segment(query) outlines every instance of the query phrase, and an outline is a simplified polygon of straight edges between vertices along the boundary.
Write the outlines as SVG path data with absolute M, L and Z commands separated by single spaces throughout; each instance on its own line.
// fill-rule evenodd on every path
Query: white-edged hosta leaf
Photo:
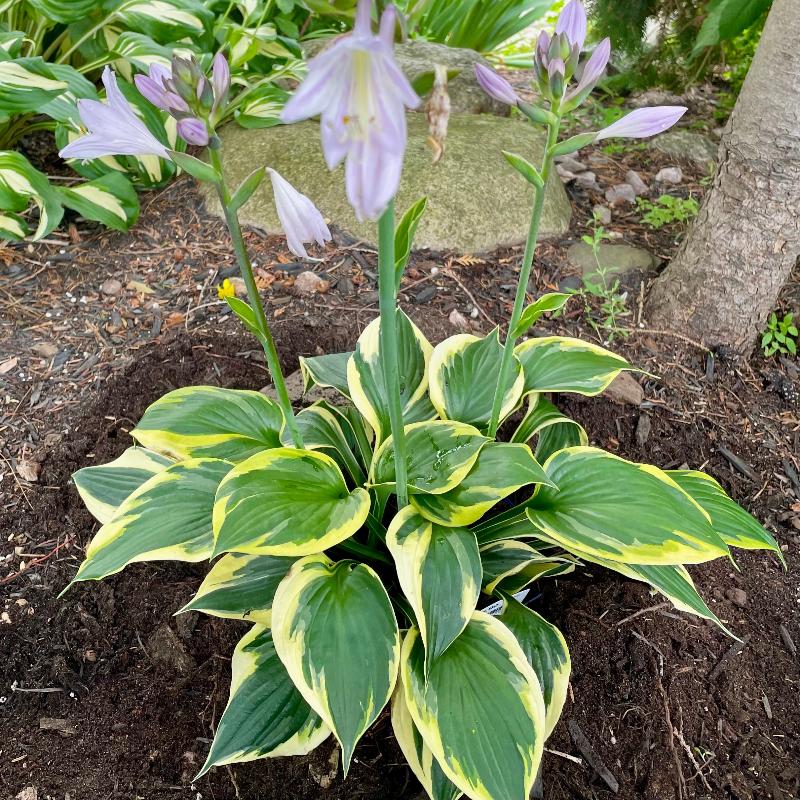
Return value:
M 353 357 L 347 362 L 347 377 L 350 395 L 354 404 L 372 427 L 379 442 L 383 442 L 391 433 L 388 407 L 388 396 L 384 381 L 380 342 L 380 318 L 376 318 L 365 329 L 359 338 Z M 427 369 L 432 350 L 428 341 L 402 310 L 397 309 L 397 327 L 398 367 L 403 418 L 405 425 L 436 417 L 436 413 L 428 397 L 428 380 Z
M 442 419 L 453 419 L 485 430 L 490 421 L 494 396 L 499 377 L 503 347 L 499 338 L 499 328 L 495 329 L 483 338 L 468 334 L 461 334 L 447 338 L 434 348 L 429 364 L 430 399 Z M 500 416 L 501 421 L 513 411 L 522 396 L 524 381 L 521 363 L 514 357 L 506 391 L 503 400 Z
M 357 486 L 365 482 L 364 471 L 355 456 L 346 437 L 342 424 L 350 426 L 346 419 L 335 412 L 332 407 L 320 400 L 313 405 L 302 410 L 296 416 L 296 423 L 306 448 L 322 450 L 332 457 L 342 469 L 348 473 Z M 292 442 L 288 428 L 284 428 L 282 438 L 284 445 L 291 446 Z
M 68 90 L 68 84 L 54 75 L 49 64 L 39 57 L 0 60 L 0 113 L 11 114 L 36 112 L 46 103 Z
M 442 655 L 465 627 L 477 605 L 481 584 L 481 560 L 475 535 L 465 528 L 443 527 L 426 520 L 411 506 L 407 506 L 396 515 L 389 526 L 386 538 L 386 544 L 394 560 L 400 585 L 414 612 L 422 636 L 426 654 L 426 670 Z
M 705 473 L 689 470 L 671 470 L 665 472 L 709 514 L 713 528 L 728 545 L 744 549 L 764 549 L 771 550 L 785 563 L 780 547 L 775 539 L 751 514 L 730 498 L 717 481 Z
M 118 173 L 110 173 L 94 180 L 80 185 L 59 187 L 59 193 L 63 204 L 77 212 L 86 219 L 97 221 L 110 228 L 121 231 L 126 231 L 137 221 L 139 213 L 139 203 L 137 193 L 126 177 Z
M 86 467 L 75 472 L 72 476 L 81 498 L 89 511 L 102 525 L 109 522 L 121 504 L 140 486 L 154 475 L 161 472 L 175 462 L 146 448 L 133 446 L 129 448 L 114 461 L 101 465 Z
M 436 420 L 405 425 L 405 430 L 409 491 L 440 494 L 455 488 L 466 476 L 472 468 L 481 449 L 490 440 L 473 427 L 459 422 Z M 370 469 L 370 484 L 374 486 L 395 484 L 394 442 L 391 436 L 376 450 Z
M 515 637 L 500 621 L 477 610 L 462 633 L 431 667 L 426 678 L 424 671 L 424 649 L 418 629 L 412 628 L 405 637 L 401 656 L 401 673 L 407 706 L 414 723 L 447 777 L 472 800 L 527 800 L 539 767 L 545 735 L 545 711 L 542 693 L 537 677 Z
M 305 699 L 332 731 L 342 746 L 342 760 L 344 775 L 348 771 L 356 743 L 379 715 L 392 694 L 397 676 L 400 648 L 400 636 L 390 600 L 378 575 L 366 565 L 350 561 L 334 563 L 323 555 L 306 557 L 297 562 L 277 590 L 273 605 L 273 633 L 276 649 L 289 674 Z
M 213 767 L 256 760 L 261 758 L 304 755 L 312 751 L 330 735 L 330 731 L 302 697 L 277 655 L 271 631 L 260 625 L 254 625 L 236 646 L 231 663 L 232 674 L 230 694 L 227 706 L 221 718 L 207 759 L 195 781 Z
M 234 118 L 241 127 L 248 129 L 253 129 L 273 127 L 282 123 L 280 117 L 283 108 L 290 95 L 284 88 L 275 85 L 267 84 L 248 92 L 242 102 L 236 107 Z M 259 43 L 258 39 L 252 39 L 254 49 L 259 50 Z M 239 43 L 245 43 L 247 39 L 240 39 Z
M 36 111 L 60 122 L 73 121 L 80 125 L 80 118 L 77 105 L 78 99 L 97 99 L 98 95 L 95 86 L 79 72 L 69 65 L 48 63 L 48 68 L 53 77 L 66 83 L 68 87 L 55 97 L 38 108 Z
M 224 458 L 236 462 L 244 460 L 255 454 L 268 449 L 281 446 L 280 434 L 284 421 L 279 406 L 261 393 L 254 391 L 227 389 L 210 386 L 187 386 L 170 392 L 149 406 L 131 435 L 144 446 L 179 458 L 204 457 Z
M 728 547 L 714 530 L 706 512 L 663 471 L 651 465 L 633 463 L 599 449 L 588 447 L 573 447 L 556 452 L 543 466 L 559 491 L 540 484 L 526 513 L 540 531 L 541 538 L 552 541 L 568 550 L 582 551 L 599 557 L 630 564 L 679 564 L 698 563 L 729 555 Z
M 29 229 L 24 219 L 17 214 L 9 212 L 4 213 L 0 211 L 0 239 L 4 239 L 12 241 L 19 241 L 23 239 L 28 235 Z
M 410 768 L 432 800 L 455 800 L 462 796 L 462 792 L 447 778 L 413 722 L 406 701 L 401 677 L 398 675 L 398 683 L 391 701 L 391 721 L 396 740 Z
M 198 0 L 130 0 L 121 6 L 117 13 L 116 17 L 122 29 L 142 32 L 161 44 L 177 42 L 185 38 L 201 43 L 207 41 L 213 18 L 209 10 Z
M 0 29 L 0 56 L 2 56 L 2 60 L 15 59 L 20 56 L 26 35 L 24 31 Z
M 365 522 L 369 511 L 370 499 L 368 492 L 359 487 L 349 492 L 340 468 L 332 458 L 318 451 L 282 447 L 260 452 L 236 466 L 219 487 L 213 513 L 216 554 L 228 551 L 267 555 L 302 556 L 318 553 L 343 541 L 357 532 Z
M 152 64 L 158 64 L 165 67 L 170 67 L 173 48 L 159 44 L 150 37 L 141 33 L 130 31 L 123 31 L 113 45 L 113 54 L 119 58 L 136 67 L 139 71 L 147 73 Z
M 574 570 L 574 562 L 562 557 L 558 557 L 542 553 L 526 542 L 510 539 L 492 542 L 480 548 L 483 576 L 483 589 L 489 595 L 501 590 L 513 595 L 533 582 L 542 578 L 566 574 Z
M 202 458 L 186 460 L 173 465 L 149 478 L 124 501 L 111 519 L 95 534 L 86 551 L 86 556 L 74 580 L 97 580 L 117 572 L 130 563 L 149 560 L 174 560 L 197 562 L 209 559 L 213 549 L 211 514 L 217 487 L 233 465 L 220 459 Z
M 599 346 L 569 337 L 550 336 L 530 339 L 515 347 L 515 354 L 522 365 L 524 376 L 524 392 L 572 392 L 588 396 L 601 394 L 621 371 L 634 369 L 625 359 Z
M 524 335 L 538 320 L 542 316 L 547 313 L 558 311 L 564 306 L 572 295 L 564 293 L 547 293 L 538 298 L 535 302 L 525 308 L 516 327 L 512 333 L 515 340 Z
M 304 391 L 307 392 L 315 386 L 334 388 L 346 397 L 350 397 L 347 379 L 347 365 L 353 354 L 348 352 L 311 357 L 300 357 L 300 366 L 304 382 Z
M 416 494 L 411 497 L 411 503 L 426 518 L 445 526 L 459 526 L 470 525 L 478 521 L 499 501 L 526 485 L 540 483 L 551 483 L 550 479 L 536 460 L 527 445 L 496 442 L 488 442 L 480 451 L 477 460 L 471 470 L 457 486 L 444 494 Z
M 44 17 L 55 22 L 68 23 L 79 21 L 88 17 L 101 8 L 103 4 L 101 0 L 26 0 L 30 5 Z
M 559 629 L 550 623 L 533 610 L 524 605 L 506 593 L 503 597 L 503 607 L 497 617 L 514 635 L 538 677 L 543 694 L 546 712 L 545 723 L 545 739 L 550 736 L 562 712 L 566 700 L 571 666 L 570 654 L 565 640 Z
M 58 195 L 44 174 L 35 169 L 22 154 L 11 151 L 0 151 L 0 195 L 3 199 L 3 206 L 15 212 L 23 211 L 31 201 L 36 205 L 39 211 L 39 222 L 32 239 L 36 240 L 48 235 L 59 223 L 63 215 L 63 208 Z M 1 69 L 5 62 L 0 61 Z
M 588 437 L 585 430 L 580 424 L 561 413 L 554 404 L 539 393 L 531 392 L 528 396 L 528 409 L 523 419 L 512 436 L 512 442 L 528 442 L 534 435 L 538 436 L 535 452 L 537 460 L 544 462 L 554 453 L 567 447 L 588 445 Z
M 216 617 L 242 619 L 267 626 L 271 624 L 273 598 L 280 582 L 286 575 L 296 559 L 286 557 L 229 553 L 220 558 L 209 572 L 192 599 L 178 613 L 196 610 Z

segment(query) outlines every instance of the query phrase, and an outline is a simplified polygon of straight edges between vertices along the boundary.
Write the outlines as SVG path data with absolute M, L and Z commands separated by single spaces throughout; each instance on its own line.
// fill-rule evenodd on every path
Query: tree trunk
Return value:
M 710 346 L 729 345 L 741 354 L 749 351 L 800 255 L 800 15 L 796 0 L 775 0 L 750 70 L 722 138 L 715 181 L 694 224 L 673 261 L 653 285 L 645 312 L 652 325 L 684 331 Z

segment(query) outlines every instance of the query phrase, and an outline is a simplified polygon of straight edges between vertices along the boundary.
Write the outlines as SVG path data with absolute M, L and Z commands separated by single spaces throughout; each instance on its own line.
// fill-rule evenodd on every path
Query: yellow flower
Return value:
M 236 290 L 234 285 L 229 278 L 225 278 L 221 285 L 216 286 L 219 299 L 223 300 L 228 297 L 236 297 Z

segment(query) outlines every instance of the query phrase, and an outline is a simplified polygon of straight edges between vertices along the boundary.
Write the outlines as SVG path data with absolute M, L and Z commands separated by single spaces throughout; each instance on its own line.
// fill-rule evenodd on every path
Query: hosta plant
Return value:
M 194 385 L 171 392 L 150 406 L 131 434 L 136 443 L 111 464 L 82 468 L 73 478 L 87 506 L 100 523 L 75 581 L 99 580 L 141 560 L 215 561 L 185 609 L 253 623 L 233 654 L 230 697 L 203 769 L 260 758 L 305 754 L 332 735 L 340 745 L 343 773 L 348 773 L 358 741 L 386 710 L 409 765 L 433 800 L 527 800 L 547 741 L 564 706 L 571 665 L 567 642 L 555 626 L 522 601 L 528 586 L 593 563 L 649 585 L 679 608 L 723 626 L 698 593 L 685 566 L 731 555 L 731 548 L 780 550 L 772 537 L 706 474 L 633 463 L 591 446 L 583 427 L 557 410 L 553 394 L 598 395 L 631 364 L 595 344 L 561 336 L 526 337 L 544 314 L 560 309 L 568 297 L 552 293 L 524 305 L 544 191 L 554 157 L 609 135 L 642 136 L 668 127 L 683 110 L 642 110 L 602 131 L 558 142 L 560 116 L 586 96 L 606 65 L 607 44 L 588 60 L 578 85 L 569 87 L 585 35 L 585 15 L 578 0 L 566 4 L 554 36 L 540 39 L 535 62 L 547 110 L 522 104 L 501 77 L 486 71 L 479 76 L 486 89 L 547 127 L 549 139 L 541 169 L 512 153 L 508 161 L 537 189 L 531 231 L 507 334 L 457 335 L 433 346 L 397 305 L 397 293 L 424 202 L 415 203 L 395 226 L 393 204 L 406 146 L 404 110 L 418 101 L 393 59 L 394 11 L 384 12 L 378 36 L 372 33 L 369 0 L 361 0 L 353 32 L 309 63 L 309 75 L 283 111 L 286 122 L 320 114 L 323 146 L 331 166 L 344 160 L 348 196 L 358 216 L 378 221 L 380 316 L 365 328 L 352 352 L 301 359 L 306 389 L 325 386 L 338 392 L 339 402 L 318 401 L 299 411 L 291 407 L 235 215 L 249 183 L 231 195 L 223 182 L 218 138 L 207 120 L 209 164 L 167 153 L 220 192 L 250 301 L 227 298 L 233 310 L 264 346 L 279 401 L 257 392 Z M 303 253 L 303 243 L 328 234 L 311 202 L 271 172 L 290 247 Z M 102 123 L 76 144 L 99 154 L 115 146 Z

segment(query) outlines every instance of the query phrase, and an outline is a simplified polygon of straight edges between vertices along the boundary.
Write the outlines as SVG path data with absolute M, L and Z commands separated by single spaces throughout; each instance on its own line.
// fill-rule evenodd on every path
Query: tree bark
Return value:
M 654 327 L 667 327 L 689 333 L 709 346 L 728 345 L 741 354 L 749 351 L 775 303 L 781 289 L 800 258 L 800 11 L 795 0 L 774 0 L 757 52 L 722 139 L 716 176 L 699 215 L 671 264 L 653 285 L 646 307 L 646 316 Z

